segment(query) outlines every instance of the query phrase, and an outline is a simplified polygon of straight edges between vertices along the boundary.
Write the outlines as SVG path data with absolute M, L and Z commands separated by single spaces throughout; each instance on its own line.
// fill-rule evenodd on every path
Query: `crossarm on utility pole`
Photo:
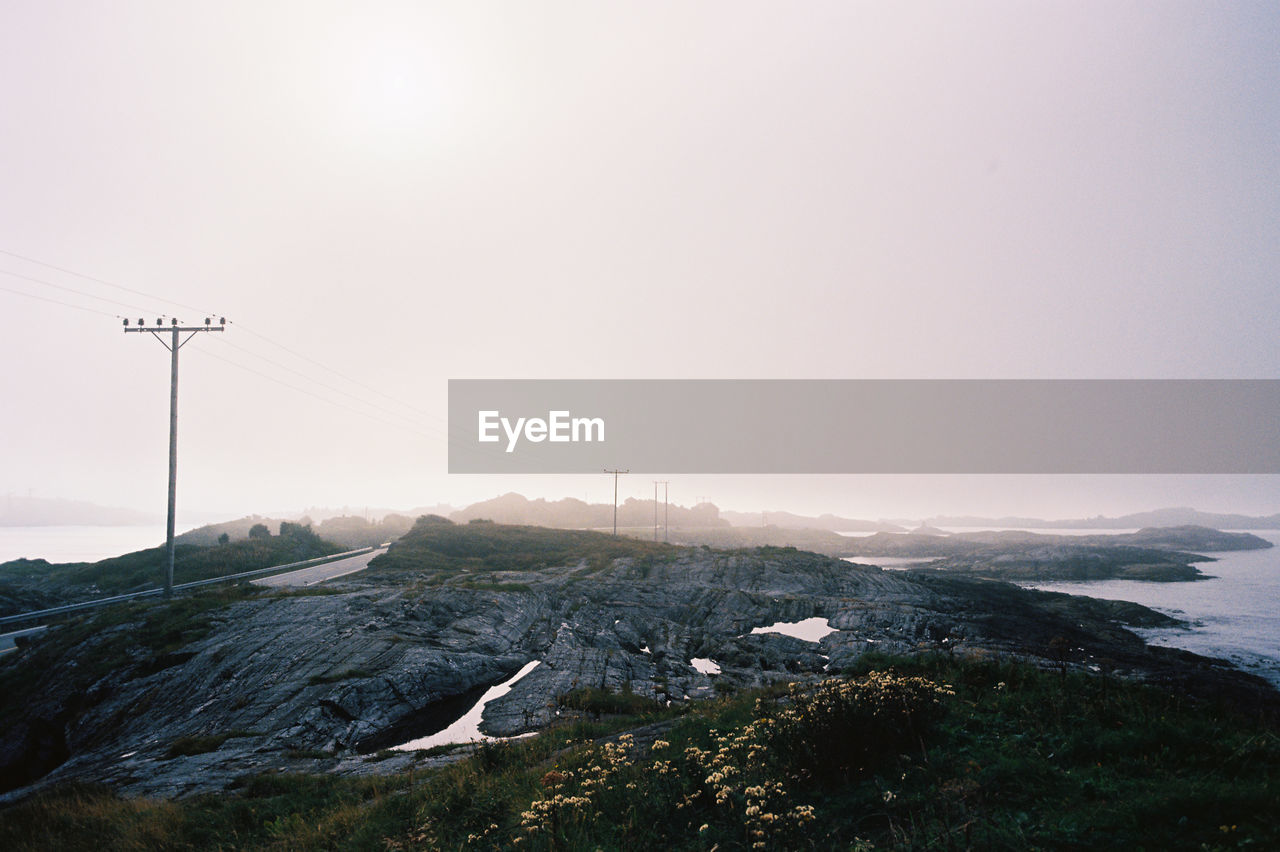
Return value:
M 125 333 L 150 333 L 170 351 L 171 361 L 168 497 L 166 531 L 166 568 L 164 580 L 164 594 L 166 598 L 172 595 L 174 575 L 176 507 L 177 439 L 178 358 L 179 349 L 200 332 L 225 331 L 225 321 L 224 317 L 217 326 L 207 319 L 205 325 L 187 327 L 179 325 L 178 320 L 174 319 L 170 327 L 171 341 L 166 343 L 159 333 L 165 329 L 158 319 L 155 327 L 145 327 L 141 318 L 136 326 L 130 327 L 126 318 L 124 329 Z M 181 333 L 189 333 L 185 339 L 179 340 Z

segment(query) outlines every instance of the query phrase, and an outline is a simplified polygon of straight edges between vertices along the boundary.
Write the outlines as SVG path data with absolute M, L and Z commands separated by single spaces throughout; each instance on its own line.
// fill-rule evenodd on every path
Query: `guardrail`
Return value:
M 175 592 L 218 583 L 226 582 L 307 567 L 365 554 L 377 550 L 377 547 L 366 547 L 350 551 L 296 562 L 179 584 L 172 587 Z M 0 625 L 19 623 L 25 621 L 149 597 L 161 596 L 164 590 L 158 588 L 126 594 L 0 617 Z

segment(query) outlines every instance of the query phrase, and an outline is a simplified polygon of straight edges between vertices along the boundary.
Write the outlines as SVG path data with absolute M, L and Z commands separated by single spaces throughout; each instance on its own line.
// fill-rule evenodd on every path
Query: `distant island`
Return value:
M 827 513 L 817 516 L 806 516 L 783 511 L 742 512 L 725 510 L 720 512 L 720 516 L 735 527 L 770 526 L 791 529 L 803 528 L 847 532 L 905 532 L 906 527 L 897 523 L 882 520 L 876 521 L 846 518 Z
M 543 499 L 530 500 L 519 493 L 508 493 L 493 499 L 476 503 L 448 515 L 449 519 L 458 523 L 481 519 L 503 524 L 516 524 L 575 529 L 598 529 L 611 528 L 614 522 L 614 505 L 601 503 L 588 503 L 572 498 L 550 501 Z M 704 502 L 690 508 L 660 501 L 657 505 L 659 523 L 666 521 L 670 526 L 687 527 L 727 527 L 730 523 L 720 516 L 720 510 L 713 504 Z M 617 506 L 617 524 L 621 527 L 653 527 L 655 501 L 629 498 Z
M 1230 513 L 1213 513 L 1185 507 L 1174 507 L 1124 515 L 1112 518 L 1099 515 L 1089 518 L 1050 520 L 1012 516 L 994 518 L 975 516 L 937 516 L 923 521 L 931 526 L 969 528 L 988 527 L 1035 529 L 1131 529 L 1149 527 L 1197 526 L 1219 529 L 1254 529 L 1263 530 L 1280 529 L 1280 513 L 1263 516 L 1252 516 Z
M 85 501 L 15 496 L 9 494 L 0 503 L 0 527 L 69 526 L 73 525 L 96 526 L 124 526 L 162 523 L 165 519 L 160 514 L 119 507 L 108 507 Z
M 847 539 L 849 550 L 873 564 L 877 558 L 922 559 L 921 569 L 1012 581 L 1127 579 L 1163 582 L 1195 580 L 1208 578 L 1193 564 L 1215 560 L 1199 554 L 1271 548 L 1273 543 L 1250 533 L 1232 533 L 1189 525 L 1169 528 L 1145 528 L 1134 533 L 1087 535 L 1053 535 L 1024 531 L 987 531 L 942 535 L 920 532 L 905 534 L 878 533 L 867 537 Z

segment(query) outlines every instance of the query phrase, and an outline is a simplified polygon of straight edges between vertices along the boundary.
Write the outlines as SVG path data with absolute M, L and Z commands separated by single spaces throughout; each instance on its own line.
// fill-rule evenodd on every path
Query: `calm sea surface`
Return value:
M 1205 554 L 1216 558 L 1215 562 L 1197 563 L 1198 568 L 1213 579 L 1190 582 L 1159 583 L 1117 579 L 1080 582 L 1024 583 L 1026 587 L 1106 599 L 1134 601 L 1189 623 L 1188 627 L 1137 630 L 1149 643 L 1181 648 L 1206 656 L 1227 659 L 1240 668 L 1262 676 L 1280 689 L 1280 530 L 1246 530 L 1277 545 L 1273 549 Z M 898 558 L 850 557 L 848 561 L 897 569 L 922 564 L 930 560 Z M 1035 529 L 1028 532 L 1063 535 L 1124 534 L 1137 530 Z M 944 532 L 973 532 L 977 529 L 944 528 Z
M 0 563 L 20 558 L 45 559 L 53 563 L 94 561 L 164 544 L 167 537 L 164 524 L 139 526 L 68 526 L 0 527 Z M 191 529 L 180 525 L 179 530 Z
M 1279 546 L 1265 550 L 1206 554 L 1216 558 L 1216 562 L 1196 564 L 1200 570 L 1214 578 L 1195 582 L 1157 583 L 1121 580 L 1027 584 L 1033 588 L 1086 595 L 1098 598 L 1134 601 L 1191 623 L 1190 628 L 1167 628 L 1137 631 L 1150 643 L 1182 648 L 1203 655 L 1227 659 L 1239 667 L 1259 675 L 1280 688 L 1280 531 L 1250 531 Z

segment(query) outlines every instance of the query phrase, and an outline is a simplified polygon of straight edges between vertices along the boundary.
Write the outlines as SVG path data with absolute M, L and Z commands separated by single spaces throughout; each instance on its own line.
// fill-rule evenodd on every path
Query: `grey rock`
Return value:
M 456 581 L 430 587 L 352 575 L 336 584 L 342 595 L 258 597 L 219 610 L 212 631 L 176 651 L 163 667 L 149 671 L 144 658 L 101 679 L 82 695 L 59 690 L 57 677 L 18 723 L 0 733 L 0 761 L 16 797 L 56 782 L 79 778 L 107 783 L 128 794 L 176 796 L 227 788 L 246 774 L 278 769 L 363 773 L 405 768 L 411 757 L 368 760 L 367 753 L 440 730 L 468 709 L 484 690 L 536 659 L 539 665 L 484 709 L 482 731 L 491 736 L 509 736 L 538 729 L 563 712 L 556 699 L 580 686 L 626 691 L 664 703 L 714 695 L 718 683 L 736 687 L 822 676 L 850 665 L 867 652 L 909 653 L 922 648 L 1046 659 L 1054 636 L 1069 639 L 1073 666 L 1104 658 L 1143 677 L 1213 690 L 1262 691 L 1262 687 L 1210 660 L 1148 647 L 1123 625 L 1175 623 L 1141 607 L 1028 591 L 1006 584 L 944 575 L 886 571 L 798 551 L 720 552 L 700 548 L 674 550 L 669 558 L 646 564 L 620 558 L 602 569 L 585 563 L 489 576 L 498 590 L 468 589 Z M 822 616 L 838 631 L 815 643 L 775 634 L 751 634 L 751 628 Z M 170 757 L 170 747 L 181 737 L 233 734 L 206 754 Z M 60 665 L 75 666 L 108 632 L 69 653 Z M 695 657 L 717 660 L 721 674 L 703 675 L 690 665 Z

